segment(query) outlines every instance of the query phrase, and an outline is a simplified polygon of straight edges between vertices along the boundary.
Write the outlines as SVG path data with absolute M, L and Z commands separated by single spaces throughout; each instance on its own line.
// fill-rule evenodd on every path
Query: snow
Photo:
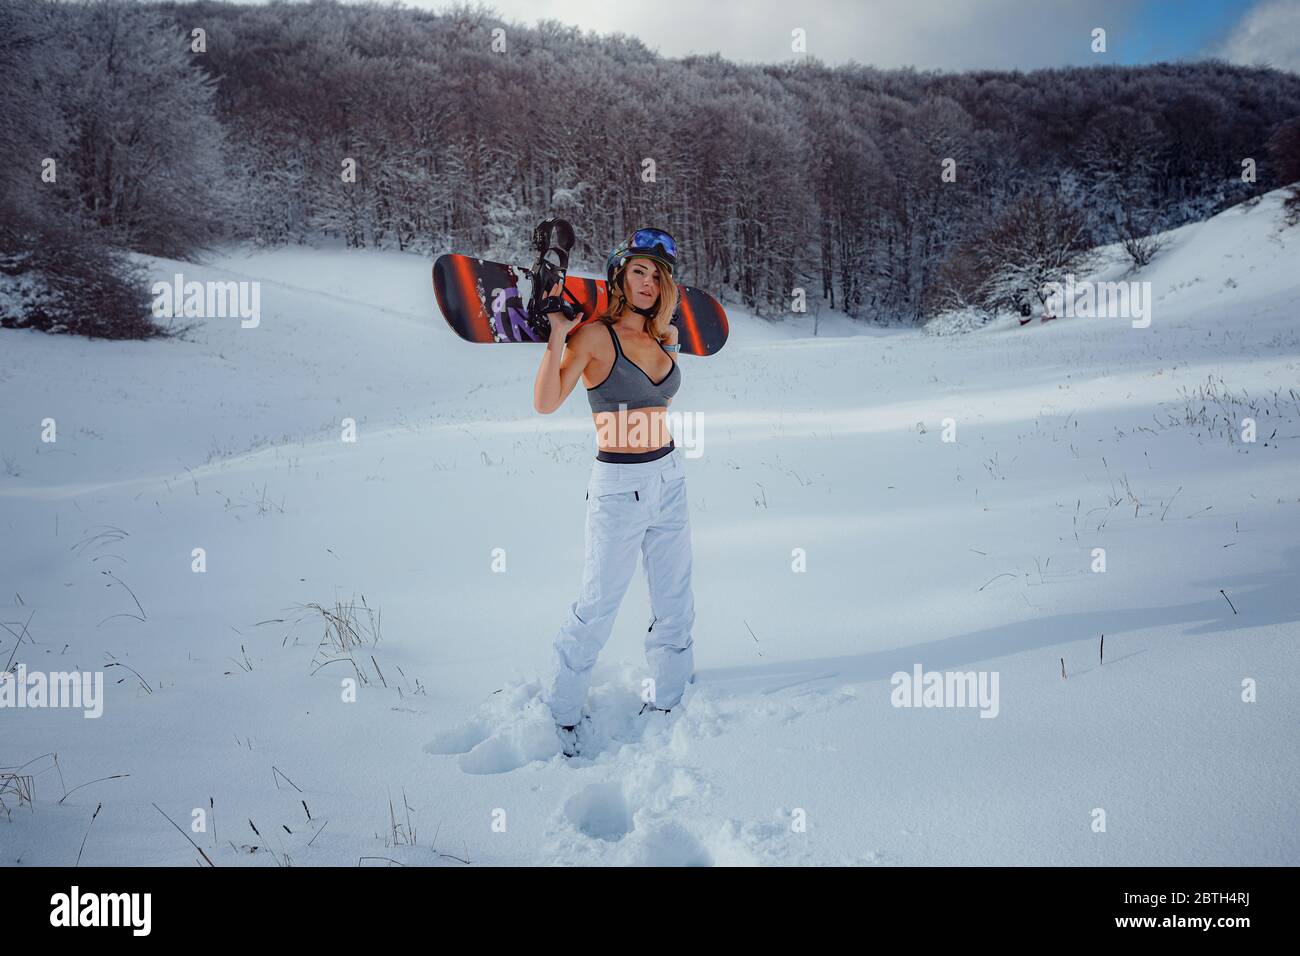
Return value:
M 1300 864 L 1297 631 L 1300 563 L 1300 231 L 1281 228 L 1280 194 L 1170 233 L 1171 244 L 1136 279 L 1153 282 L 1154 321 L 1144 330 L 1123 319 L 1006 320 L 960 336 L 851 326 L 843 318 L 779 326 L 731 309 L 731 340 L 718 356 L 686 357 L 675 409 L 702 421 L 702 454 L 686 458 L 694 538 L 697 681 L 673 713 L 637 716 L 649 600 L 639 571 L 594 676 L 592 753 L 566 762 L 539 697 L 554 635 L 580 582 L 585 487 L 595 436 L 580 393 L 551 417 L 531 410 L 537 348 L 473 346 L 455 339 L 436 312 L 424 257 L 340 249 L 231 250 L 201 266 L 147 259 L 153 277 L 263 281 L 261 324 L 206 318 L 182 341 L 102 342 L 0 330 L 0 642 L 0 655 L 32 671 L 105 670 L 104 716 L 92 720 L 69 708 L 0 708 L 0 765 L 34 775 L 34 806 L 0 790 L 0 864 L 192 865 L 198 854 L 158 810 L 186 829 L 217 865 L 494 864 Z M 893 673 L 924 670 L 998 673 L 999 709 L 892 707 Z M 302 606 L 362 600 L 380 612 L 380 638 L 323 667 L 322 618 Z M 1258 417 L 1258 441 L 1240 441 L 1240 417 Z M 346 703 L 342 681 L 360 670 L 368 679 Z M 190 831 L 195 808 L 208 809 L 207 832 Z M 1093 548 L 1106 548 L 1106 573 L 1092 573 Z M 206 573 L 191 571 L 193 548 L 206 549 Z M 57 442 L 41 442 L 44 418 L 56 420 Z M 357 442 L 340 440 L 347 417 L 357 421 Z M 1244 679 L 1257 681 L 1257 702 L 1242 701 Z

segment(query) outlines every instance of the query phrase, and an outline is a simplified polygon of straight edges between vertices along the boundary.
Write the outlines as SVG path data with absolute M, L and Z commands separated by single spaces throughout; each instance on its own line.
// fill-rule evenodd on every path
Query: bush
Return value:
M 64 225 L 20 221 L 21 216 L 0 214 L 0 326 L 112 339 L 147 339 L 168 333 L 152 319 L 150 285 L 147 275 L 122 253 Z
M 925 323 L 920 330 L 924 335 L 939 336 L 968 333 L 984 327 L 996 318 L 994 314 L 976 307 L 941 312 Z

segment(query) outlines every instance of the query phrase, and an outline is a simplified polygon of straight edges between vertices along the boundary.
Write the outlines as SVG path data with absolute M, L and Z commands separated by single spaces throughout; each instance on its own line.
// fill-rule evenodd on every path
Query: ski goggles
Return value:
M 637 229 L 637 231 L 616 246 L 609 258 L 611 262 L 638 254 L 651 255 L 661 259 L 667 264 L 670 270 L 675 267 L 677 258 L 677 246 L 672 236 L 665 231 L 653 228 Z

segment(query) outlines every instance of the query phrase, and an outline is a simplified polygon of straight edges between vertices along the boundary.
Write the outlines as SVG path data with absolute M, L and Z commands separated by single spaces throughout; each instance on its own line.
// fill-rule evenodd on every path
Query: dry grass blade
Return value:
M 182 834 L 200 854 L 210 867 L 215 867 L 215 865 L 203 850 L 190 838 L 188 834 L 159 808 L 155 802 L 153 805 L 158 812 Z

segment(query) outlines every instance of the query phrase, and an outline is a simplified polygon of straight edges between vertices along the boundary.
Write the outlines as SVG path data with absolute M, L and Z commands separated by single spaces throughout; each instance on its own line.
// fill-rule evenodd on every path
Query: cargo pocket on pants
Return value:
M 614 501 L 640 501 L 641 497 L 639 493 L 639 489 L 635 489 L 624 491 L 605 491 L 597 488 L 596 500 L 605 502 Z M 587 500 L 591 500 L 591 489 L 587 490 Z

